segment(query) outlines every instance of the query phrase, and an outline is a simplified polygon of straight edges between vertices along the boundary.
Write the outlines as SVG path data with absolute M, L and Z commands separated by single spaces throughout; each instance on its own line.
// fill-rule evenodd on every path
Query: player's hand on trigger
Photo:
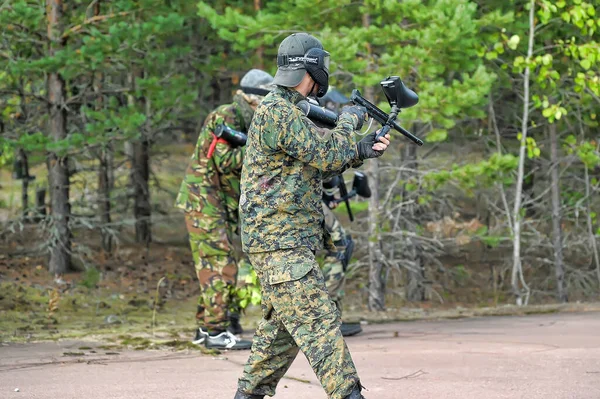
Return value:
M 390 143 L 390 137 L 389 133 L 375 141 L 375 136 L 379 133 L 379 129 L 378 131 L 371 133 L 367 135 L 361 140 L 357 144 L 358 156 L 361 160 L 380 157 L 387 148 Z

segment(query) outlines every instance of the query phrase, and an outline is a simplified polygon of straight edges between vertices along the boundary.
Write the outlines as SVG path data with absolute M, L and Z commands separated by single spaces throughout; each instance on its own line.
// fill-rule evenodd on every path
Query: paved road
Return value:
M 600 313 L 581 313 L 520 317 L 499 317 L 427 322 L 416 322 L 366 326 L 363 334 L 347 339 L 364 385 L 369 389 L 364 394 L 368 399 L 497 398 L 600 399 Z M 248 352 L 228 352 L 217 358 L 188 352 L 148 351 L 127 351 L 108 356 L 105 350 L 98 349 L 96 354 L 88 353 L 83 357 L 66 357 L 63 353 L 78 350 L 82 342 L 59 342 L 0 346 L 0 398 L 55 399 L 233 399 L 237 380 Z M 326 398 L 304 357 L 300 355 L 278 388 L 276 399 L 311 399 Z

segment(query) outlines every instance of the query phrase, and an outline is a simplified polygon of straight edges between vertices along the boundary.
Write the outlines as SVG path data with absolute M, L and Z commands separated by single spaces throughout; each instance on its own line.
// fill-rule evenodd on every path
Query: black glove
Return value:
M 380 157 L 385 151 L 377 151 L 372 148 L 374 144 L 379 141 L 375 141 L 375 136 L 376 138 L 377 131 L 367 135 L 361 140 L 357 144 L 358 157 L 361 160 Z
M 357 121 L 354 127 L 355 130 L 360 130 L 363 125 L 367 111 L 366 107 L 355 105 L 347 105 L 342 108 L 341 114 L 347 113 L 348 114 L 353 115 L 357 117 Z

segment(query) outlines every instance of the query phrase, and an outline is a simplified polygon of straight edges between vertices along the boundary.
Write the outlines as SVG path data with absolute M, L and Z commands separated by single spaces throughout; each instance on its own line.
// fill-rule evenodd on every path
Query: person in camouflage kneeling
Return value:
M 193 342 L 210 348 L 225 349 L 250 349 L 252 342 L 240 339 L 233 334 L 241 333 L 238 319 L 230 317 L 237 307 L 235 291 L 239 269 L 249 269 L 249 263 L 243 259 L 239 266 L 234 255 L 233 235 L 238 229 L 238 205 L 240 194 L 240 179 L 245 147 L 235 145 L 218 136 L 223 124 L 237 131 L 247 131 L 255 109 L 271 87 L 273 77 L 264 71 L 252 69 L 240 81 L 241 90 L 237 91 L 231 104 L 222 105 L 209 114 L 205 119 L 176 201 L 176 207 L 183 209 L 196 271 L 201 291 L 196 319 L 199 325 Z

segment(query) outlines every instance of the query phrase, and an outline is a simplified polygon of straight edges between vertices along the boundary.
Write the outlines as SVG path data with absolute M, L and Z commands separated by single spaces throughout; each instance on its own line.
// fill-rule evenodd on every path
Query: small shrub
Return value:
M 91 289 L 95 288 L 99 281 L 101 276 L 99 271 L 94 267 L 91 267 L 86 269 L 83 275 L 83 278 L 81 282 L 81 285 L 90 289 Z

